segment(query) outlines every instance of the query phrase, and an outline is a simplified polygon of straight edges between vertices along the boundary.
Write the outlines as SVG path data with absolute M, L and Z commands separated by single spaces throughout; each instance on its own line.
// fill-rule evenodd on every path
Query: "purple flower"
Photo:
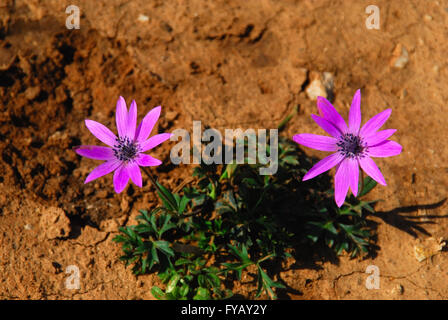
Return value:
M 336 166 L 335 183 L 335 199 L 337 206 L 341 207 L 345 200 L 349 187 L 356 198 L 358 192 L 359 166 L 373 179 L 382 185 L 386 185 L 384 177 L 371 157 L 386 157 L 398 155 L 402 150 L 402 146 L 396 142 L 387 139 L 395 133 L 396 129 L 390 129 L 378 131 L 390 116 L 392 110 L 388 109 L 378 114 L 365 123 L 360 130 L 361 118 L 361 112 L 360 108 L 361 98 L 360 89 L 354 95 L 349 113 L 349 122 L 347 126 L 344 120 L 328 100 L 322 97 L 318 97 L 317 102 L 318 109 L 321 116 L 312 115 L 313 120 L 332 137 L 309 134 L 300 134 L 294 135 L 293 140 L 297 143 L 318 150 L 335 152 L 323 159 L 313 166 L 301 180 L 308 180 Z
M 137 115 L 137 105 L 135 101 L 132 101 L 129 112 L 128 112 L 125 100 L 120 96 L 117 102 L 116 109 L 116 122 L 118 133 L 118 137 L 104 125 L 92 120 L 85 120 L 85 124 L 93 135 L 108 146 L 80 146 L 75 148 L 76 153 L 85 157 L 98 160 L 105 160 L 105 162 L 94 169 L 87 177 L 84 183 L 89 182 L 114 171 L 113 183 L 115 191 L 120 194 L 125 188 L 130 178 L 136 186 L 142 187 L 142 179 L 140 166 L 157 166 L 161 164 L 161 161 L 142 152 L 150 150 L 170 138 L 171 134 L 167 133 L 157 134 L 148 139 L 148 138 L 160 115 L 161 110 L 160 106 L 153 108 L 143 119 L 136 129 Z

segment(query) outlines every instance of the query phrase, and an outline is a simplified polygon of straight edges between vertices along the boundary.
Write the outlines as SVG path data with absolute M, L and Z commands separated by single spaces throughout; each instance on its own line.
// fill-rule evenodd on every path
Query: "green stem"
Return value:
M 146 167 L 141 167 L 146 174 L 149 178 L 151 182 L 158 192 L 160 196 L 172 206 L 172 208 L 176 208 L 177 206 L 177 204 L 173 204 L 165 195 L 158 185 L 154 177 L 153 176 Z
M 359 170 L 361 171 L 361 178 L 360 176 L 361 180 L 360 178 L 361 182 L 361 186 L 359 191 L 358 189 L 358 195 L 362 194 L 362 193 L 364 186 L 364 174 L 363 170 Z
M 282 120 L 278 126 L 278 130 L 281 131 L 292 118 L 292 117 L 298 113 L 298 105 L 294 106 L 293 110 L 286 118 Z

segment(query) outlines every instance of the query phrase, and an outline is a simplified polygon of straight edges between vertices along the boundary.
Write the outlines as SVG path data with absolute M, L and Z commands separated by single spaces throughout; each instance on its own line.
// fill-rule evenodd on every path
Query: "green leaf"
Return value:
M 181 297 L 187 297 L 189 290 L 190 289 L 188 284 L 186 283 L 182 285 L 179 290 L 179 293 Z
M 161 240 L 157 241 L 154 241 L 155 248 L 156 247 L 166 255 L 169 257 L 173 257 L 174 256 L 174 252 L 170 246 L 170 244 L 168 241 Z
M 183 213 L 186 207 L 190 201 L 191 199 L 185 195 L 184 195 L 180 201 L 179 206 L 178 213 L 181 214 Z
M 171 210 L 178 211 L 177 201 L 176 200 L 173 194 L 166 188 L 158 182 L 156 182 L 157 186 L 160 188 L 161 192 L 157 191 L 158 194 L 165 206 L 166 207 Z
M 196 207 L 201 205 L 204 204 L 204 203 L 206 199 L 206 195 L 204 194 L 199 194 L 193 198 L 192 199 L 192 203 L 193 207 Z
M 166 292 L 166 293 L 170 293 L 173 292 L 177 285 L 181 277 L 179 274 L 174 274 L 170 279 L 167 285 Z
M 371 191 L 377 184 L 377 182 L 368 176 L 364 178 L 363 185 L 364 183 L 361 193 L 357 196 L 360 197 L 361 197 L 365 195 Z
M 238 164 L 236 163 L 229 163 L 231 164 L 227 164 L 225 169 L 221 176 L 220 175 L 219 182 L 220 182 L 225 179 L 230 179 L 232 178 L 234 173 L 238 166 Z
M 151 288 L 151 292 L 154 297 L 159 300 L 165 300 L 165 292 L 164 294 L 163 290 L 156 286 L 154 286 Z
M 199 287 L 196 294 L 193 298 L 193 300 L 209 300 L 210 298 L 209 290 L 205 289 L 207 288 Z

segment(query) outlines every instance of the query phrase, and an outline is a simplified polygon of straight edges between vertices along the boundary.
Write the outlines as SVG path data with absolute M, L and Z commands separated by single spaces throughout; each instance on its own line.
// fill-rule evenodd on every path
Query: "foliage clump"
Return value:
M 363 212 L 368 211 L 373 212 L 372 203 L 350 197 L 340 209 L 333 203 L 333 191 L 327 175 L 305 183 L 300 179 L 312 165 L 312 160 L 304 155 L 293 141 L 281 138 L 278 145 L 278 172 L 274 175 L 259 176 L 260 164 L 200 165 L 194 169 L 195 182 L 175 194 L 157 182 L 162 205 L 150 211 L 141 210 L 137 225 L 121 227 L 114 241 L 122 244 L 123 254 L 121 258 L 127 265 L 132 265 L 132 270 L 136 275 L 155 271 L 166 286 L 163 290 L 155 285 L 151 291 L 157 299 L 225 299 L 231 297 L 233 281 L 241 280 L 242 272 L 256 270 L 254 277 L 257 287 L 255 298 L 265 293 L 272 299 L 276 299 L 276 290 L 286 288 L 280 279 L 273 279 L 281 263 L 292 256 L 299 245 L 320 243 L 329 246 L 339 255 L 345 251 L 353 257 L 368 252 L 371 241 L 371 233 L 367 227 Z M 361 182 L 359 198 L 370 191 L 376 184 L 372 179 L 366 178 Z

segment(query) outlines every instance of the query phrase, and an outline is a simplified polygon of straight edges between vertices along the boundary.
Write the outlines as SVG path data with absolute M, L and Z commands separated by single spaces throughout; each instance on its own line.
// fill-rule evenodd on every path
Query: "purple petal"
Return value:
M 316 115 L 314 115 L 312 114 L 311 116 L 314 121 L 324 130 L 329 134 L 335 138 L 339 138 L 341 136 L 341 132 L 331 123 L 327 121 L 327 120 Z
M 120 166 L 121 162 L 115 159 L 105 162 L 94 169 L 87 177 L 84 183 L 86 184 L 87 183 L 111 172 L 118 168 Z
M 134 139 L 136 130 L 137 114 L 137 105 L 134 99 L 131 104 L 127 118 L 127 124 L 126 128 L 127 132 L 127 136 L 131 139 Z
M 313 178 L 320 174 L 329 170 L 338 164 L 343 160 L 343 156 L 339 153 L 335 153 L 321 160 L 312 167 L 302 179 L 302 181 L 305 181 Z
M 379 131 L 370 136 L 366 137 L 363 137 L 364 142 L 367 143 L 368 146 L 374 146 L 383 142 L 389 138 L 391 136 L 398 130 L 395 129 L 388 129 L 380 131 Z
M 320 135 L 310 134 L 304 133 L 306 134 L 298 134 L 293 136 L 293 140 L 297 143 L 317 150 L 326 151 L 335 151 L 338 149 L 336 144 L 338 140 L 334 138 Z
M 157 166 L 163 163 L 159 160 L 151 156 L 146 154 L 140 153 L 139 157 L 136 160 L 137 164 L 140 166 L 145 166 L 143 167 L 150 166 Z
M 354 134 L 358 134 L 361 122 L 361 111 L 360 107 L 361 103 L 361 94 L 359 89 L 358 89 L 355 94 L 352 101 L 351 107 L 349 113 L 349 131 Z
M 116 193 L 121 193 L 125 188 L 128 182 L 129 178 L 129 174 L 127 169 L 126 166 L 122 165 L 115 171 L 113 179 L 114 187 Z
M 351 189 L 354 196 L 356 197 L 358 193 L 359 177 L 359 165 L 357 160 L 348 158 L 348 159 L 344 160 L 348 162 L 348 167 L 349 173 L 348 171 L 349 177 L 348 175 L 350 189 Z
M 335 200 L 338 207 L 341 207 L 344 202 L 349 188 L 350 180 L 350 160 L 346 159 L 342 161 L 336 171 L 335 178 Z
M 75 152 L 80 155 L 91 159 L 100 160 L 110 160 L 115 158 L 114 155 L 113 150 L 109 147 L 99 146 L 95 146 L 83 145 L 75 148 Z
M 150 134 L 154 127 L 160 115 L 161 110 L 161 106 L 159 106 L 154 108 L 149 112 L 147 114 L 143 119 L 140 124 L 136 132 L 135 138 L 138 142 L 142 142 L 146 140 Z
M 369 157 L 364 157 L 358 159 L 359 164 L 364 172 L 377 182 L 380 184 L 385 186 L 386 184 L 385 180 L 381 172 L 378 168 L 374 161 Z
M 365 137 L 373 135 L 377 130 L 381 128 L 382 125 L 386 122 L 390 115 L 392 111 L 392 109 L 387 109 L 382 112 L 376 115 L 364 124 L 360 131 L 360 136 L 365 136 Z
M 170 138 L 172 134 L 170 133 L 161 133 L 163 134 L 158 134 L 153 136 L 147 140 L 140 144 L 141 151 L 144 152 L 153 148 L 157 146 Z
M 102 142 L 108 145 L 113 147 L 116 142 L 117 137 L 106 127 L 100 123 L 99 123 L 95 121 L 86 119 L 85 123 L 90 132 L 98 139 Z
M 123 97 L 121 96 L 120 96 L 117 102 L 116 107 L 116 123 L 118 134 L 121 137 L 127 136 L 127 127 L 128 119 L 127 121 L 128 115 L 126 103 Z
M 401 153 L 402 149 L 401 145 L 394 141 L 388 140 L 387 140 L 382 143 L 368 148 L 367 152 L 369 156 L 374 157 L 386 157 L 395 156 Z
M 140 169 L 136 162 L 130 162 L 127 166 L 127 170 L 130 177 L 134 184 L 138 186 L 138 187 L 142 187 L 142 178 Z
M 317 99 L 317 103 L 319 111 L 323 114 L 323 118 L 324 118 L 331 123 L 336 127 L 343 133 L 346 133 L 348 130 L 347 126 L 343 118 L 342 117 L 332 105 L 328 100 L 322 97 L 318 97 Z

